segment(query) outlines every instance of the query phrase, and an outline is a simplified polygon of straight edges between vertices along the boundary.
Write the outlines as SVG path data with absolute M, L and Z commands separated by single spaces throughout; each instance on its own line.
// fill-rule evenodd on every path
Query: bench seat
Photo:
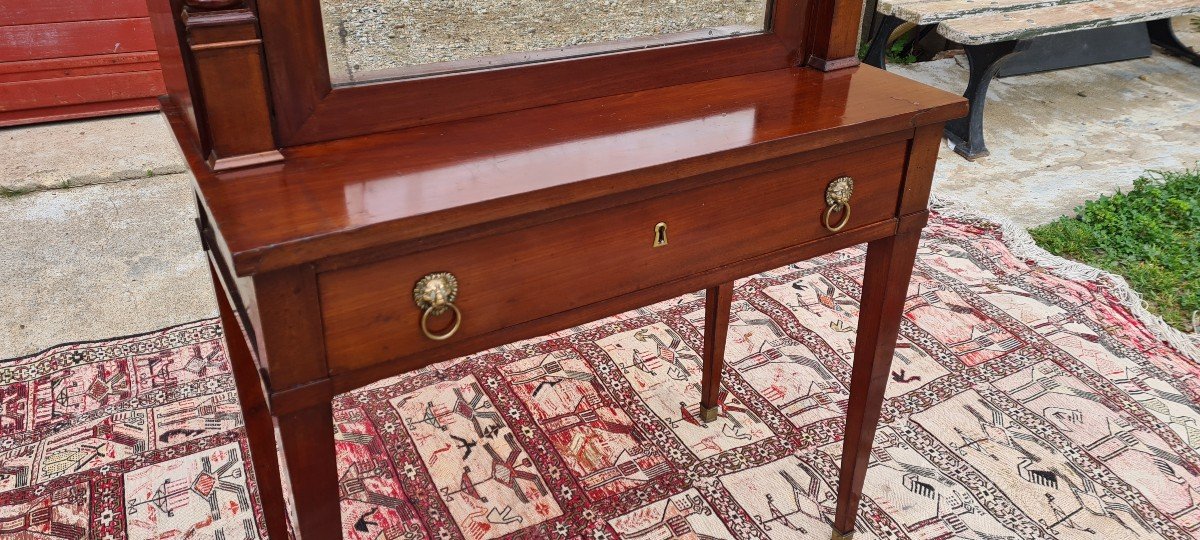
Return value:
M 1180 16 L 1200 13 L 1200 0 L 1106 0 L 979 15 L 940 21 L 938 32 L 949 40 L 966 45 L 978 45 L 1030 38 L 1073 31 L 1155 21 Z
M 894 16 L 905 21 L 919 25 L 935 24 L 944 21 L 977 15 L 998 13 L 1087 2 L 1091 0 L 891 0 L 883 0 L 878 5 L 881 14 Z
M 1200 13 L 1200 0 L 879 0 L 877 10 L 884 15 L 865 54 L 865 63 L 884 68 L 890 36 L 906 22 L 928 31 L 934 28 L 948 40 L 963 45 L 970 65 L 970 78 L 964 96 L 970 100 L 970 115 L 946 124 L 946 135 L 958 153 L 971 160 L 988 155 L 983 132 L 983 112 L 989 82 L 1008 65 L 1019 65 L 1024 60 L 1013 62 L 1014 58 L 1036 58 L 1047 51 L 1061 57 L 1070 52 L 1050 49 L 1065 41 L 1043 37 L 1079 31 L 1111 32 L 1139 31 L 1128 25 L 1143 24 L 1147 32 L 1140 34 L 1143 44 L 1148 33 L 1149 41 L 1200 66 L 1200 54 L 1180 42 L 1170 23 L 1171 18 Z M 1035 41 L 1041 45 L 1036 54 L 1021 56 Z

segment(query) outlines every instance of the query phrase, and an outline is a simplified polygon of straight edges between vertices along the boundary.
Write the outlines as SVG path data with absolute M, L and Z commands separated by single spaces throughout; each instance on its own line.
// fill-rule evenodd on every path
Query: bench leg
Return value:
M 884 17 L 871 42 L 865 54 L 864 63 L 882 69 L 886 69 L 886 59 L 889 46 L 888 39 L 895 30 L 905 22 L 902 19 L 889 15 Z
M 1029 48 L 1030 40 L 1015 40 L 991 44 L 966 46 L 965 50 L 970 66 L 969 84 L 964 95 L 970 102 L 969 114 L 965 118 L 953 120 L 947 123 L 945 129 L 946 136 L 955 146 L 955 151 L 969 160 L 974 160 L 989 154 L 984 141 L 983 122 L 987 91 L 990 83 L 1003 66 L 1006 61 Z
M 1161 19 L 1163 20 L 1150 21 L 1146 23 L 1152 43 L 1161 47 L 1168 52 L 1189 61 L 1196 66 L 1200 66 L 1200 55 L 1185 44 L 1180 41 L 1173 28 L 1170 19 Z

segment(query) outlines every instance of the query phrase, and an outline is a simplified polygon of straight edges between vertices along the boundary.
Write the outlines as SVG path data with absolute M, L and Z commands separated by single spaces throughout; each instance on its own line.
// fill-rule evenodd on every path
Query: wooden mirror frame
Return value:
M 769 29 L 759 33 L 596 54 L 588 56 L 389 81 L 366 82 L 350 86 L 333 86 L 329 71 L 320 0 L 258 0 L 266 56 L 276 110 L 276 129 L 281 142 L 287 146 L 558 103 L 797 65 L 801 53 L 808 0 L 772 0 L 768 15 Z
M 213 170 L 220 170 L 281 160 L 280 148 L 578 100 L 804 65 L 827 71 L 857 65 L 857 45 L 862 0 L 771 0 L 765 32 L 602 52 L 566 57 L 553 50 L 547 60 L 336 86 L 330 74 L 320 0 L 149 0 L 164 64 L 179 61 L 185 69 L 165 71 L 186 73 L 188 80 L 167 81 L 169 98 L 188 112 Z M 258 124 L 263 127 L 247 133 L 245 126 Z M 176 36 L 160 35 L 175 26 Z

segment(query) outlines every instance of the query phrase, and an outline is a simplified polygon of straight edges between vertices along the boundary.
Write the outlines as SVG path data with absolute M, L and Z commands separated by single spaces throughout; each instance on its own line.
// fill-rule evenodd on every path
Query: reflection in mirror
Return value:
M 632 48 L 760 32 L 765 28 L 770 0 L 321 0 L 331 76 L 335 84 L 383 78 L 394 78 L 523 63 Z

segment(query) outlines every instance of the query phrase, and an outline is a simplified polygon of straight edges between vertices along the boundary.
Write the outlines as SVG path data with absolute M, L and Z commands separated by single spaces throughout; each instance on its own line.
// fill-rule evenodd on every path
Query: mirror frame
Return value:
M 320 0 L 256 0 L 272 103 L 275 138 L 279 148 L 565 102 L 791 67 L 806 63 L 825 70 L 846 67 L 823 59 L 845 59 L 855 54 L 857 36 L 856 16 L 862 5 L 852 0 L 770 0 L 767 29 L 763 32 L 609 52 L 451 73 L 436 73 L 397 80 L 382 80 L 335 86 L 329 70 Z M 854 36 L 831 36 L 831 32 L 847 33 L 852 25 Z M 848 25 L 838 19 L 851 19 L 856 22 Z

